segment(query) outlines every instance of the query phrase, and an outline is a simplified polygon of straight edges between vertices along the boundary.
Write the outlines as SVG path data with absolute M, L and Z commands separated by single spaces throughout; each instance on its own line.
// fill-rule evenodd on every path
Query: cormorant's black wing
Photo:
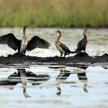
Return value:
M 50 43 L 43 39 L 38 37 L 39 36 L 34 36 L 28 43 L 27 50 L 31 51 L 32 50 L 36 48 L 36 47 L 41 48 L 49 48 L 50 44 Z
M 20 43 L 21 45 L 21 41 L 16 38 L 13 33 L 9 33 L 9 34 L 4 35 L 0 37 L 0 44 L 6 44 L 11 48 L 14 50 L 17 50 L 19 45 Z
M 59 46 L 65 51 L 68 51 L 70 49 L 64 44 L 62 43 L 61 42 Z
M 86 46 L 87 44 L 87 40 L 88 39 L 84 38 L 80 41 L 79 42 L 77 46 L 78 51 L 79 49 Z

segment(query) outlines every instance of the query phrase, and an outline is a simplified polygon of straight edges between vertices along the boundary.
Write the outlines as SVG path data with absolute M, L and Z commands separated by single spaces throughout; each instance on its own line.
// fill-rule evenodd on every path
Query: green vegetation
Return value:
M 3 27 L 21 27 L 27 24 L 37 27 L 107 27 L 108 25 L 108 0 L 0 0 L 0 26 Z

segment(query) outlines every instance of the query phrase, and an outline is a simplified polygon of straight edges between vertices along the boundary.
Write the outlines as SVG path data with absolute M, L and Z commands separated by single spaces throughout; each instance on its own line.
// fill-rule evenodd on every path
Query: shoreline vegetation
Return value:
M 22 27 L 27 24 L 31 25 L 35 27 L 68 27 L 66 28 L 73 27 L 82 27 L 80 28 L 89 27 L 98 28 L 100 27 L 105 28 L 103 27 L 108 27 L 108 0 L 10 0 L 0 0 L 0 27 Z

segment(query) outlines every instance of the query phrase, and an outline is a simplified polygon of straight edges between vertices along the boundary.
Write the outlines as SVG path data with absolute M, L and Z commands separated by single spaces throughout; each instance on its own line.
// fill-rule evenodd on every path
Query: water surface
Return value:
M 90 66 L 86 68 L 88 69 L 82 69 L 74 67 L 57 66 L 55 65 L 53 66 L 38 66 L 27 68 L 20 69 L 12 68 L 0 68 L 0 91 L 1 89 L 0 96 L 0 106 L 3 108 L 12 108 L 16 107 L 16 108 L 20 107 L 21 108 L 25 107 L 27 108 L 31 107 L 33 108 L 37 107 L 42 108 L 60 108 L 58 107 L 67 108 L 73 108 L 71 107 L 78 108 L 92 108 L 90 107 L 101 108 L 99 107 L 107 108 L 108 104 L 108 100 L 107 96 L 108 92 L 108 79 L 107 81 L 108 75 L 108 69 L 105 69 L 99 66 L 92 67 Z M 61 93 L 60 91 L 61 88 Z

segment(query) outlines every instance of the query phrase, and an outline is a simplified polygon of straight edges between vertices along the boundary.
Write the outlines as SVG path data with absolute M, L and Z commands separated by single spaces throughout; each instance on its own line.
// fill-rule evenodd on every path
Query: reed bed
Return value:
M 31 25 L 35 27 L 107 27 L 108 25 L 108 0 L 0 0 L 0 27 L 21 27 L 25 25 Z

